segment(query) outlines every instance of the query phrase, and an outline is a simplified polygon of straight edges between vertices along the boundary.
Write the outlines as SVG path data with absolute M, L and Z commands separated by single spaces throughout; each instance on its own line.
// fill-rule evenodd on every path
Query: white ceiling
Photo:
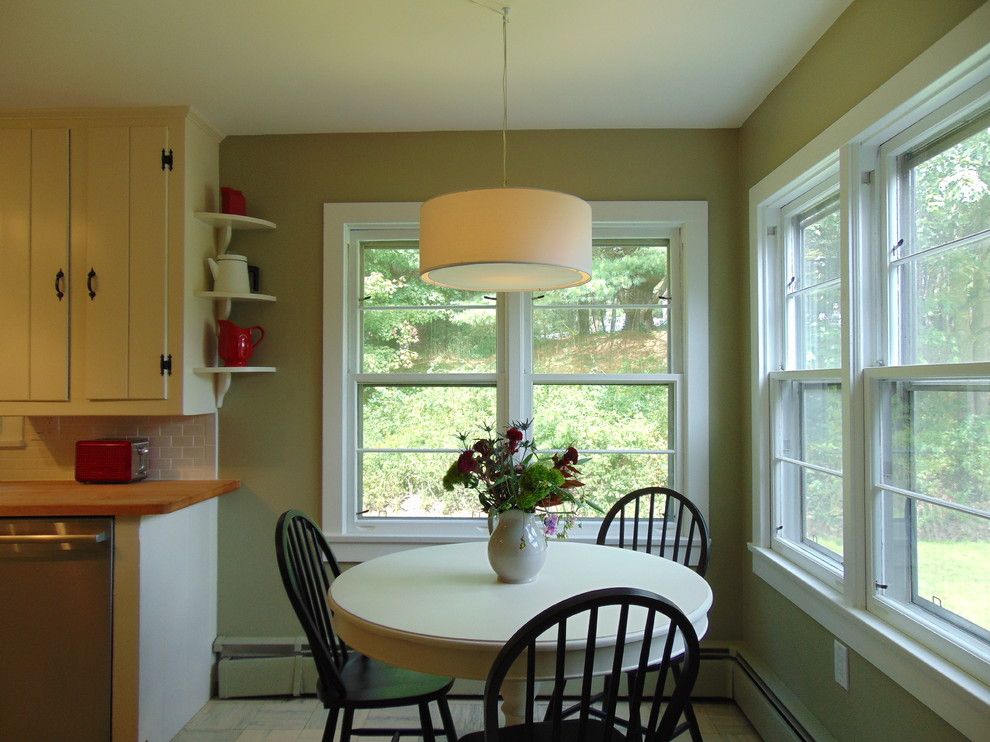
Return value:
M 498 129 L 501 125 L 501 19 L 497 14 L 466 0 L 0 0 L 0 106 L 7 108 L 172 105 L 189 104 L 225 134 Z M 851 0 L 509 0 L 509 125 L 515 129 L 585 128 L 738 127 L 841 13 Z M 497 0 L 477 0 L 496 8 Z

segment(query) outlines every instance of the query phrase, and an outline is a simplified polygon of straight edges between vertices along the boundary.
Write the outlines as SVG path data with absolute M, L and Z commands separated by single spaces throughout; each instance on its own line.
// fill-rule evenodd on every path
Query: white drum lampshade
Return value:
M 592 257 L 591 205 L 576 196 L 547 190 L 503 187 L 450 193 L 429 200 L 421 206 L 420 237 L 420 273 L 423 280 L 436 285 L 473 291 L 528 291 L 564 288 L 580 285 L 590 280 Z

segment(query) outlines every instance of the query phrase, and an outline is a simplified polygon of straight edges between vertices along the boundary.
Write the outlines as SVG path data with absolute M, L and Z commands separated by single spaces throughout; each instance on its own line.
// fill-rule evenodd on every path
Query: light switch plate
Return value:
M 834 678 L 836 683 L 846 690 L 848 690 L 848 651 L 846 646 L 837 640 L 834 640 Z

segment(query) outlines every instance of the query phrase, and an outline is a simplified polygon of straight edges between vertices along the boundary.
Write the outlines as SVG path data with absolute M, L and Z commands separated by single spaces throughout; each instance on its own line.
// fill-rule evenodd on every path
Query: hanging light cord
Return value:
M 498 14 L 502 17 L 503 66 L 502 71 L 502 94 L 503 112 L 501 133 L 502 137 L 502 188 L 507 187 L 507 130 L 508 126 L 507 83 L 507 30 L 508 16 L 510 8 L 506 6 L 495 8 L 477 0 L 468 0 L 468 2 Z
M 509 7 L 503 7 L 501 12 L 502 20 L 503 58 L 502 83 L 503 116 L 502 123 L 502 166 L 503 174 L 502 187 L 506 189 L 507 183 L 507 137 L 508 117 L 507 94 L 507 28 Z

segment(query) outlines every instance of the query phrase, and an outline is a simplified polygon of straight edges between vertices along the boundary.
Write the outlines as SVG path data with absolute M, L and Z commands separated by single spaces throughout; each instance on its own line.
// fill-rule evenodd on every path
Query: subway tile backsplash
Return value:
M 75 441 L 98 438 L 147 436 L 151 444 L 149 479 L 162 480 L 185 479 L 215 479 L 217 475 L 217 425 L 216 414 L 193 416 L 155 417 L 27 417 L 24 421 L 24 447 L 0 449 L 0 480 L 51 480 L 74 479 Z

